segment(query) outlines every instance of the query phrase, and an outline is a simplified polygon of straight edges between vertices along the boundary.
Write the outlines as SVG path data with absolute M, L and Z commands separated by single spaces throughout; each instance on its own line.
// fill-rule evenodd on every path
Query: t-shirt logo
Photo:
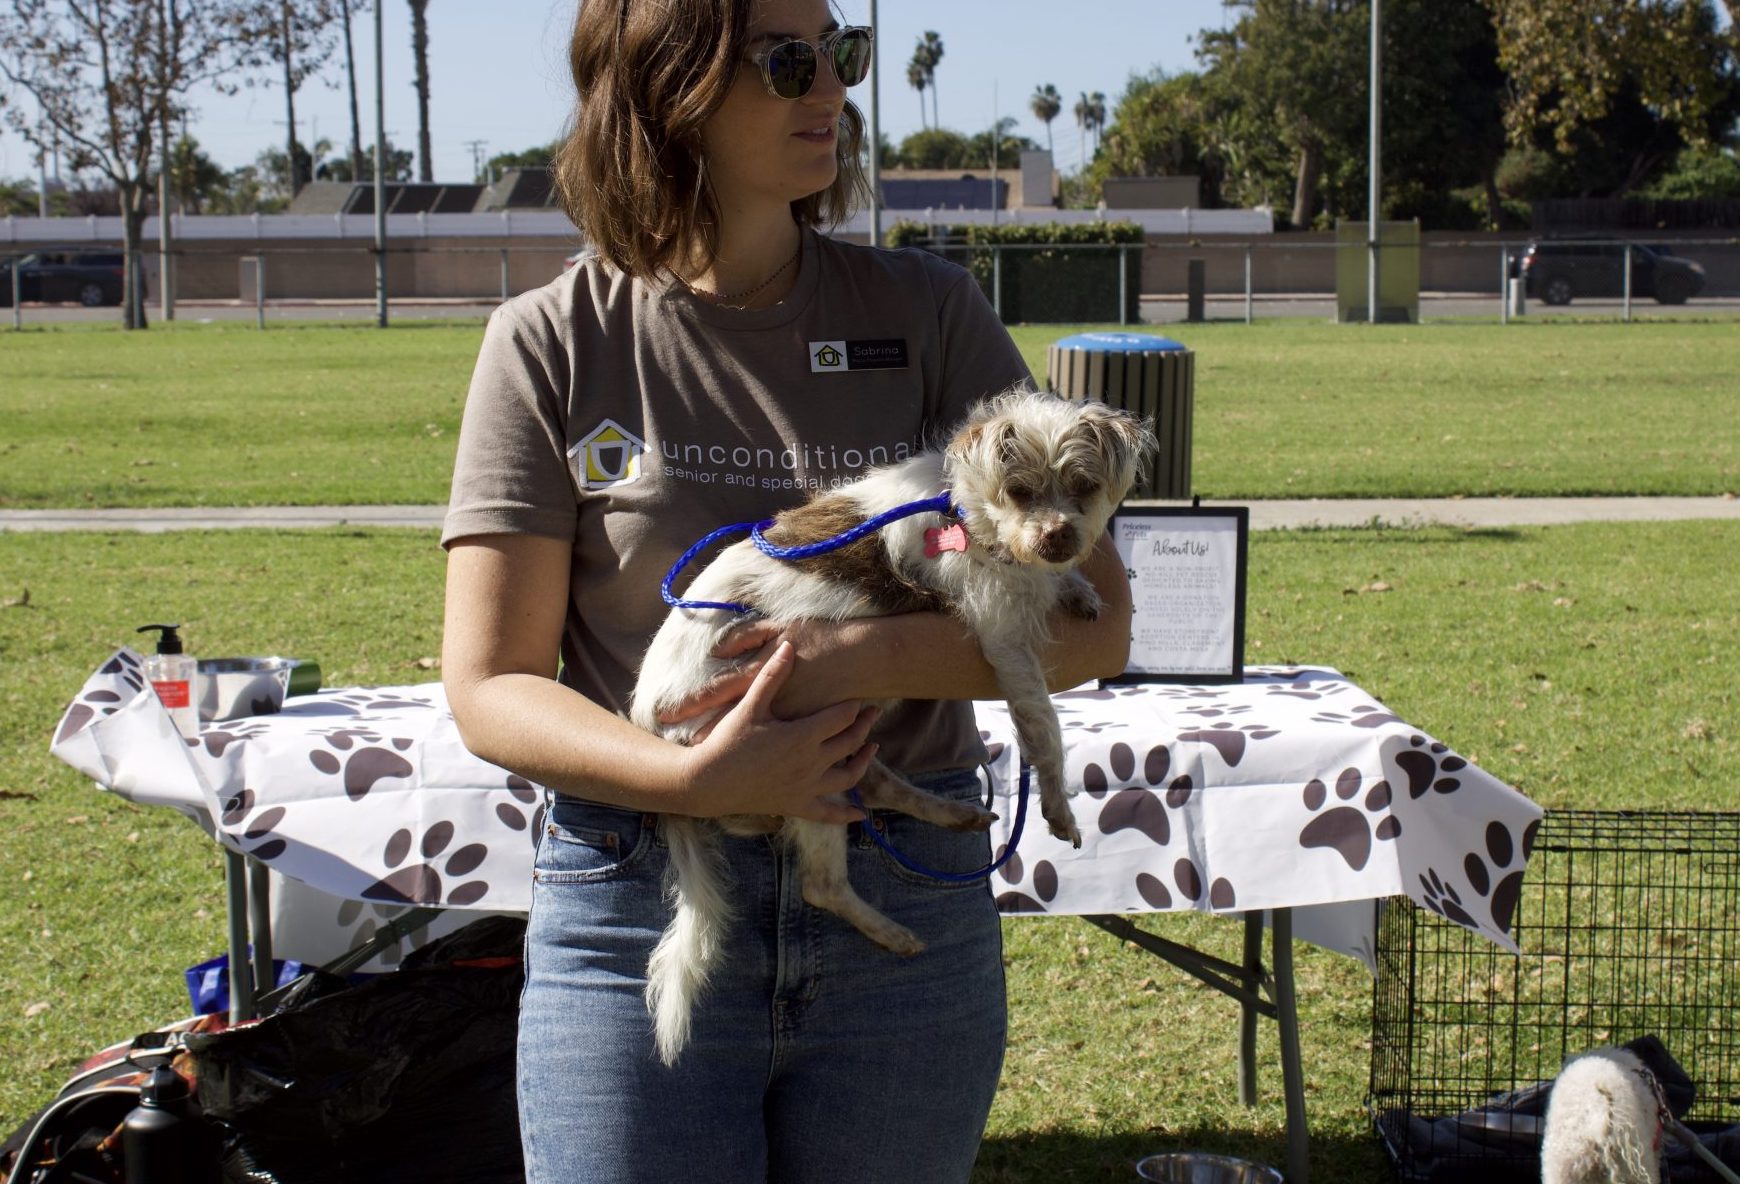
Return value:
M 894 339 L 814 341 L 808 343 L 810 369 L 812 373 L 859 371 L 881 369 L 905 369 L 908 365 L 908 353 L 906 340 Z
M 582 489 L 598 490 L 633 481 L 641 475 L 643 456 L 646 450 L 645 442 L 608 417 L 569 449 L 568 455 L 574 478 Z

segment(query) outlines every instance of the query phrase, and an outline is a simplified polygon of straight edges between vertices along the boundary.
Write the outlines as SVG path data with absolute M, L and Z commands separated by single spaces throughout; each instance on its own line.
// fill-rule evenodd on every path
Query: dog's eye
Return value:
M 1024 485 L 1015 484 L 1007 487 L 1006 492 L 1009 499 L 1018 506 L 1028 505 L 1033 499 L 1035 495 L 1032 489 Z
M 1068 486 L 1067 491 L 1071 497 L 1080 500 L 1087 500 L 1096 494 L 1099 490 L 1098 483 L 1084 479 L 1073 482 Z

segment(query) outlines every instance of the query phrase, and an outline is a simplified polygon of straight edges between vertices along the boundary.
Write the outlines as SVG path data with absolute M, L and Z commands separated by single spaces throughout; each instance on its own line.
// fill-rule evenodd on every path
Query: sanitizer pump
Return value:
M 178 630 L 181 626 L 172 624 L 159 624 L 140 627 L 137 632 L 143 633 L 155 630 L 160 632 L 155 655 L 146 658 L 144 666 L 146 676 L 178 730 L 189 741 L 197 740 L 199 730 L 197 682 L 197 663 L 193 657 L 185 654 Z

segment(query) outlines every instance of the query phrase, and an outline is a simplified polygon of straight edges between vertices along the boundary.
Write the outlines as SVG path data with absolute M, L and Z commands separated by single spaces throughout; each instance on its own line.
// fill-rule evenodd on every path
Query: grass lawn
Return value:
M 1178 325 L 1163 330 L 1197 351 L 1194 490 L 1210 498 L 1638 494 L 1715 495 L 1740 491 L 1740 426 L 1734 376 L 1740 373 L 1740 322 L 1433 323 L 1422 326 L 1339 326 L 1297 319 L 1255 324 Z M 129 335 L 105 326 L 46 328 L 0 335 L 0 507 L 437 503 L 445 500 L 459 417 L 482 326 L 473 322 L 408 324 L 383 332 L 364 326 L 284 325 L 263 333 L 242 324 L 176 324 Z M 1017 326 L 1012 332 L 1030 366 L 1042 377 L 1047 344 L 1089 326 Z
M 184 619 L 195 653 L 288 653 L 320 659 L 329 685 L 407 683 L 438 676 L 419 661 L 438 653 L 442 560 L 430 531 L 335 531 L 0 537 L 0 965 L 0 1047 L 12 1071 L 0 1079 L 0 1131 L 42 1105 L 88 1051 L 186 1013 L 180 970 L 222 949 L 223 898 L 218 850 L 180 816 L 101 794 L 46 752 L 59 713 L 90 670 L 146 620 Z M 1284 532 L 1252 538 L 1249 659 L 1336 665 L 1402 715 L 1548 806 L 1740 809 L 1740 623 L 1731 582 L 1740 522 L 1689 522 L 1474 531 L 1443 529 Z M 1127 1180 L 1139 1154 L 1194 1147 L 1285 1160 L 1274 1026 L 1262 1026 L 1261 1106 L 1236 1105 L 1236 1005 L 1073 918 L 1006 921 L 1012 1030 L 1005 1073 L 976 1184 Z M 1388 1178 L 1360 1103 L 1366 1086 L 1371 982 L 1353 961 L 1301 946 L 1298 973 L 1314 1172 L 1321 1181 L 1374 1182 Z M 1166 936 L 1234 956 L 1240 927 L 1212 918 L 1176 914 L 1150 922 Z M 1275 349 L 1310 335 L 1286 325 L 1268 339 Z M 170 348 L 178 335 L 153 332 L 143 349 Z M 1721 434 L 1713 421 L 1686 446 Z M 1631 330 L 1588 336 L 1589 348 Z M 310 340 L 289 329 L 266 338 Z

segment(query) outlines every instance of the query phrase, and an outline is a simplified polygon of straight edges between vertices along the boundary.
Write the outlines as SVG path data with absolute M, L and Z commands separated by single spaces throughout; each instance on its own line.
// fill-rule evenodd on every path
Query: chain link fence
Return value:
M 1005 319 L 1014 322 L 1157 324 L 1252 321 L 1280 317 L 1365 320 L 1365 290 L 1338 290 L 1337 273 L 1365 275 L 1365 248 L 1307 234 L 1245 237 L 1154 238 L 1144 244 L 984 245 L 938 242 L 923 247 L 968 267 Z M 252 320 L 263 328 L 276 321 L 480 318 L 505 299 L 555 280 L 575 256 L 574 241 L 518 240 L 493 244 L 422 241 L 387 247 L 385 292 L 377 291 L 373 244 L 294 246 L 262 243 L 181 245 L 170 251 L 167 301 L 159 252 L 141 249 L 147 319 Z M 1414 252 L 1405 273 L 1417 276 L 1417 288 L 1383 303 L 1412 321 L 1475 320 L 1522 323 L 1569 318 L 1615 320 L 1740 318 L 1740 237 L 1663 236 L 1538 239 L 1521 236 L 1456 239 L 1434 236 L 1414 246 L 1380 246 L 1380 252 Z M 0 300 L 11 326 L 119 319 L 121 256 L 117 247 L 83 243 L 69 248 L 14 246 L 0 252 Z M 1357 251 L 1360 266 L 1337 268 L 1342 252 Z

